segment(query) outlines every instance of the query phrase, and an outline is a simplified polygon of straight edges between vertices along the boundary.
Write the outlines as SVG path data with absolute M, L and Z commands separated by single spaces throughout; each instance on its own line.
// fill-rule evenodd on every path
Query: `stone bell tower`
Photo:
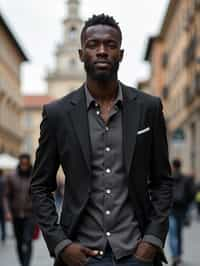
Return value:
M 48 72 L 46 79 L 48 86 L 48 95 L 54 98 L 58 98 L 63 96 L 77 88 L 83 83 L 85 77 L 84 72 L 83 66 L 79 59 L 78 54 L 78 50 L 80 47 L 80 35 L 81 29 L 83 22 L 80 16 L 80 0 L 68 0 L 66 3 L 66 7 L 67 13 L 65 18 L 63 22 L 63 40 L 57 47 L 55 54 L 55 68 L 51 71 Z

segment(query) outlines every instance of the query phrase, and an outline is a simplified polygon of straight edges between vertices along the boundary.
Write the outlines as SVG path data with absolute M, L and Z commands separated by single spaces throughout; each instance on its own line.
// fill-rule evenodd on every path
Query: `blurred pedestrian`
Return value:
M 3 171 L 4 170 L 0 169 L 0 223 L 1 235 L 1 239 L 2 243 L 4 243 L 6 238 L 6 231 L 5 214 L 5 200 L 6 186 L 5 175 L 4 177 Z
M 177 158 L 173 160 L 172 164 L 172 168 L 173 172 L 172 172 L 175 182 L 173 200 L 173 206 L 171 212 L 170 218 L 169 237 L 169 242 L 172 258 L 172 265 L 175 266 L 181 265 L 182 261 L 183 247 L 183 227 L 185 223 L 186 219 L 188 219 L 188 213 L 190 205 L 194 198 L 194 187 L 193 178 L 185 176 L 182 172 L 182 165 L 181 160 Z
M 32 250 L 32 240 L 34 229 L 34 221 L 32 213 L 32 204 L 30 196 L 30 177 L 32 168 L 29 154 L 21 154 L 19 157 L 19 164 L 16 171 L 13 175 L 8 177 L 7 195 L 9 208 L 7 215 L 12 220 L 13 224 L 14 233 L 16 240 L 17 252 L 21 266 L 29 266 L 31 258 Z
M 196 188 L 195 201 L 197 208 L 197 214 L 200 221 L 200 183 L 198 184 L 197 184 Z

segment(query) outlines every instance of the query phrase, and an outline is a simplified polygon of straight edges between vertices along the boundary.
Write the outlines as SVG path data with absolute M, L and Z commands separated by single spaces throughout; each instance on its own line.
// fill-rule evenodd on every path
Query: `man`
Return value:
M 32 179 L 32 192 L 33 204 L 38 220 L 51 255 L 56 257 L 55 265 L 81 266 L 86 264 L 111 265 L 113 261 L 123 265 L 160 265 L 160 260 L 164 259 L 162 251 L 168 227 L 168 215 L 171 202 L 172 184 L 168 154 L 165 125 L 163 116 L 161 103 L 159 99 L 145 94 L 122 84 L 117 78 L 118 68 L 123 56 L 123 51 L 121 47 L 122 36 L 120 28 L 113 18 L 102 14 L 91 18 L 85 23 L 81 35 L 81 47 L 79 54 L 87 75 L 85 84 L 78 90 L 44 107 L 39 144 Z M 60 163 L 66 176 L 64 197 L 60 223 L 59 224 L 52 194 L 56 189 L 56 173 Z
M 2 243 L 4 243 L 6 238 L 6 234 L 5 221 L 5 192 L 6 188 L 5 179 L 3 172 L 2 168 L 1 170 L 0 168 L 0 219 L 1 235 L 1 239 Z
M 9 210 L 6 217 L 10 217 L 13 223 L 14 234 L 16 239 L 17 248 L 17 252 L 21 266 L 29 266 L 31 258 L 32 250 L 32 238 L 34 230 L 34 222 L 32 212 L 32 205 L 30 193 L 30 177 L 32 168 L 29 154 L 24 153 L 19 156 L 19 164 L 14 174 L 8 178 L 8 185 L 7 194 Z
M 183 245 L 183 238 L 182 240 L 184 221 L 185 223 L 188 214 L 189 208 L 194 198 L 194 183 L 192 178 L 187 176 L 183 175 L 182 170 L 182 164 L 180 159 L 177 158 L 173 160 L 172 165 L 173 175 L 175 182 L 173 200 L 173 205 L 170 216 L 169 239 L 169 243 L 172 256 L 172 266 L 182 265 L 181 259 L 183 251 L 182 247 Z

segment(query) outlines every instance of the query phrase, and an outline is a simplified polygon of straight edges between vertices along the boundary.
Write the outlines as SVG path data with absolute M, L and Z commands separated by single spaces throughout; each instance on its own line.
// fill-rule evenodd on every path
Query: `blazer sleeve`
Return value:
M 33 169 L 32 174 L 31 185 L 31 189 L 33 209 L 37 221 L 40 227 L 47 245 L 49 251 L 51 256 L 56 256 L 55 252 L 56 248 L 60 246 L 60 243 L 65 243 L 65 246 L 71 242 L 67 236 L 58 222 L 58 215 L 56 209 L 52 192 L 56 191 L 56 176 L 59 165 L 59 157 L 57 149 L 56 139 L 54 134 L 55 132 L 50 125 L 48 114 L 45 106 L 43 109 L 43 118 L 40 127 L 40 132 L 39 145 L 36 152 L 36 158 Z
M 150 217 L 150 222 L 147 227 L 144 235 L 144 239 L 157 245 L 158 246 L 164 246 L 165 241 L 168 230 L 168 218 L 170 210 L 172 204 L 173 184 L 174 184 L 173 179 L 171 175 L 171 170 L 169 161 L 168 150 L 165 121 L 162 109 L 162 104 L 160 99 L 156 97 L 156 104 L 154 105 L 153 120 L 153 136 L 152 145 L 150 177 L 150 182 L 149 187 L 150 197 L 152 205 L 152 211 Z

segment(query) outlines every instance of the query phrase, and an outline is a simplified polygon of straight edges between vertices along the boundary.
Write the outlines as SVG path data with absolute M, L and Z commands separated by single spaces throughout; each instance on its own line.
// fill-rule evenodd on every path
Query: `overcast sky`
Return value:
M 22 67 L 22 90 L 26 93 L 40 93 L 45 92 L 46 86 L 44 79 L 46 68 L 54 66 L 54 54 L 56 45 L 62 40 L 62 21 L 66 13 L 66 0 L 0 0 L 0 9 L 13 32 L 29 58 L 30 62 Z M 144 63 L 143 59 L 148 37 L 158 33 L 168 4 L 169 0 L 154 0 L 150 1 L 146 0 L 93 0 L 81 0 L 81 15 L 84 20 L 94 13 L 98 14 L 102 12 L 113 15 L 120 24 L 123 34 L 123 47 L 125 50 L 125 56 L 120 68 L 119 77 L 122 81 L 130 85 L 136 85 L 138 80 L 148 77 L 148 66 Z

